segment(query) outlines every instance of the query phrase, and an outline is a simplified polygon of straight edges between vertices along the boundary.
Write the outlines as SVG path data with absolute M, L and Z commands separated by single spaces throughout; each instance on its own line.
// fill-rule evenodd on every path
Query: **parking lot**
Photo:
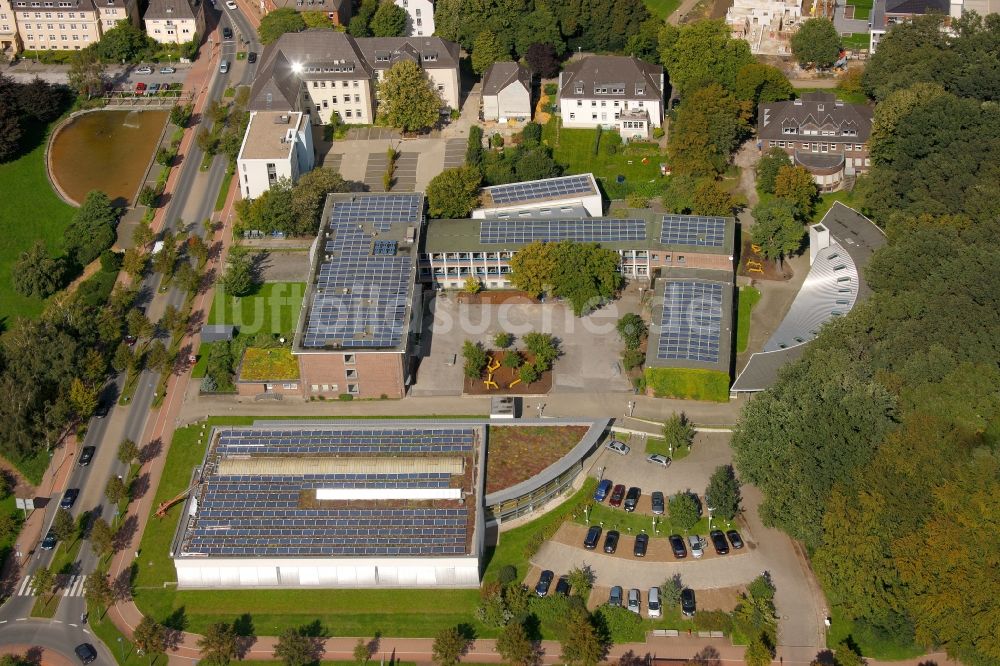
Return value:
M 415 152 L 400 152 L 397 158 L 393 174 L 393 182 L 391 190 L 397 192 L 410 192 L 414 191 L 419 154 Z M 388 163 L 388 157 L 386 152 L 368 153 L 364 182 L 369 191 L 385 191 L 383 179 Z
M 448 139 L 445 146 L 445 154 L 443 168 L 446 169 L 460 167 L 464 165 L 468 141 L 462 138 Z

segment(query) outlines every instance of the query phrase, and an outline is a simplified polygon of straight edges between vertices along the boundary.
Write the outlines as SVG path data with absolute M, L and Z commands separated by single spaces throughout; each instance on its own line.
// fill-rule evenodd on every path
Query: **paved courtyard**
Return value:
M 487 348 L 492 348 L 492 338 L 502 330 L 515 335 L 515 347 L 522 348 L 518 337 L 532 331 L 551 333 L 558 339 L 562 353 L 554 366 L 553 393 L 574 392 L 614 392 L 631 393 L 631 387 L 620 363 L 621 344 L 615 331 L 615 322 L 628 308 L 628 297 L 584 318 L 576 318 L 570 309 L 560 303 L 509 303 L 501 305 L 459 305 L 456 293 L 439 292 L 426 306 L 422 337 L 421 361 L 412 396 L 461 395 L 463 379 L 461 348 L 466 340 L 479 341 Z

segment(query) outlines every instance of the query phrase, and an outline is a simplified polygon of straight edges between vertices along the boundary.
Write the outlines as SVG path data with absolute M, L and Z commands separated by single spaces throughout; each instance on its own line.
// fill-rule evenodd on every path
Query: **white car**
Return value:
M 641 614 L 641 601 L 640 590 L 636 588 L 629 589 L 627 600 L 627 608 L 628 610 L 637 614 Z
M 647 600 L 647 609 L 649 618 L 659 618 L 661 615 L 660 591 L 658 587 L 653 587 L 649 589 Z
M 227 0 L 226 5 L 227 8 L 231 10 L 235 10 L 237 9 L 237 5 L 235 1 L 236 0 Z
M 647 461 L 651 463 L 659 465 L 665 467 L 669 467 L 671 463 L 671 458 L 660 454 L 652 454 L 647 457 Z
M 620 455 L 627 455 L 630 451 L 630 447 L 623 442 L 616 440 L 612 439 L 607 442 L 606 447 L 607 449 Z
M 141 66 L 135 70 L 135 74 L 144 75 L 148 75 L 153 73 L 152 67 L 148 66 Z
M 170 66 L 166 66 L 168 67 L 162 67 L 159 71 L 160 74 L 172 74 L 176 72 L 176 69 Z

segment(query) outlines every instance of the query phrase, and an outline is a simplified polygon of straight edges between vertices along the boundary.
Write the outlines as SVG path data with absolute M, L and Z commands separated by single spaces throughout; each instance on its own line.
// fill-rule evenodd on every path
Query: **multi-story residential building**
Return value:
M 874 0 L 870 14 L 870 52 L 874 53 L 880 40 L 895 24 L 907 21 L 916 16 L 931 13 L 935 13 L 955 18 L 961 15 L 962 9 L 962 0 Z
M 261 11 L 265 14 L 280 8 L 291 8 L 301 12 L 308 11 L 316 11 L 325 12 L 334 25 L 347 26 L 352 16 L 352 0 L 259 0 Z
M 312 137 L 312 131 L 308 115 L 300 112 L 264 111 L 253 111 L 237 160 L 237 171 L 244 200 L 258 197 L 280 179 L 284 177 L 294 183 L 300 175 L 313 169 L 315 159 Z
M 100 40 L 101 33 L 100 16 L 92 0 L 12 0 L 18 29 L 24 48 L 30 50 L 80 50 Z
M 120 21 L 127 21 L 136 27 L 140 27 L 140 20 L 138 6 L 138 0 L 94 0 L 95 7 L 100 15 L 101 34 L 115 27 Z
M 373 123 L 376 104 L 374 85 L 389 67 L 403 60 L 410 60 L 419 64 L 427 75 L 429 82 L 441 96 L 443 108 L 459 108 L 459 45 L 435 37 L 421 38 L 354 38 L 342 32 L 326 30 L 309 30 L 297 33 L 287 33 L 265 49 L 251 92 L 250 110 L 300 110 L 309 114 L 314 124 L 327 124 L 336 112 L 342 121 L 351 124 Z
M 531 74 L 527 69 L 518 63 L 508 61 L 495 63 L 489 67 L 483 75 L 482 94 L 482 120 L 505 122 L 510 120 L 523 121 L 530 120 L 532 115 L 531 98 Z
M 765 152 L 774 147 L 784 150 L 796 164 L 805 168 L 811 173 L 822 191 L 833 191 L 841 188 L 845 178 L 867 171 L 870 166 L 868 146 L 872 123 L 872 108 L 866 105 L 847 104 L 830 93 L 804 93 L 800 99 L 761 104 L 758 111 L 758 137 L 761 150 Z
M 160 43 L 181 44 L 189 42 L 204 34 L 205 28 L 205 17 L 203 4 L 198 0 L 194 0 L 195 4 L 191 4 L 190 0 L 150 0 L 147 9 L 143 18 L 147 34 L 153 39 Z
M 12 0 L 0 0 L 0 51 L 8 60 L 20 52 L 22 48 L 22 44 L 17 27 L 16 19 L 12 4 Z
M 644 62 L 634 57 L 614 56 L 587 56 L 566 65 L 559 77 L 559 108 L 563 127 L 616 129 L 625 140 L 648 138 L 652 129 L 662 126 L 664 75 L 662 67 Z
M 432 36 L 435 30 L 434 15 L 434 4 L 432 0 L 394 0 L 395 4 L 407 11 L 406 36 Z

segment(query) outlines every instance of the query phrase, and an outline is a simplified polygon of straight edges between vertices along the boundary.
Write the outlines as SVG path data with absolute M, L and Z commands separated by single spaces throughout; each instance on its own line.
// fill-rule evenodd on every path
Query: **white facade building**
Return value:
M 595 128 L 616 129 L 625 140 L 649 138 L 652 129 L 662 126 L 664 74 L 661 66 L 649 64 L 633 57 L 617 56 L 588 56 L 567 65 L 559 75 L 559 107 L 563 126 L 574 128 Z
M 9 59 L 21 51 L 22 47 L 20 37 L 18 33 L 16 19 L 12 5 L 12 0 L 0 0 L 0 52 Z
M 23 46 L 26 50 L 80 50 L 99 40 L 102 34 L 100 16 L 92 0 L 13 0 L 13 4 L 16 22 Z
M 395 0 L 395 4 L 406 10 L 408 16 L 406 24 L 406 36 L 431 36 L 435 33 L 434 12 L 434 5 L 432 0 Z
M 507 61 L 494 63 L 484 72 L 482 90 L 482 118 L 486 121 L 497 121 L 503 123 L 510 121 L 529 121 L 532 115 L 531 96 L 531 74 L 526 68 L 514 62 Z
M 150 0 L 145 14 L 143 18 L 147 34 L 158 43 L 181 44 L 189 42 L 197 38 L 204 33 L 205 23 L 203 6 L 200 2 L 193 7 L 188 0 Z
M 308 116 L 300 112 L 256 111 L 252 113 L 237 161 L 237 167 L 243 199 L 255 199 L 280 179 L 285 178 L 294 183 L 300 175 L 313 169 L 315 159 L 311 128 Z

